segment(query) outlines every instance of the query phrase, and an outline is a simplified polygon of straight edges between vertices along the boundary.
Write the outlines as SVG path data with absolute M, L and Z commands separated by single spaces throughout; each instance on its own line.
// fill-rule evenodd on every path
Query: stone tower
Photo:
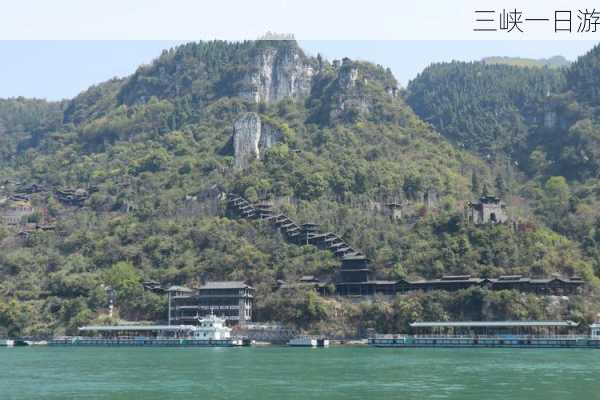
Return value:
M 486 196 L 481 196 L 477 203 L 473 203 L 469 202 L 466 209 L 468 221 L 477 224 L 486 224 L 490 223 L 492 224 L 508 222 L 508 216 L 506 212 L 506 205 L 498 198 L 494 196 Z

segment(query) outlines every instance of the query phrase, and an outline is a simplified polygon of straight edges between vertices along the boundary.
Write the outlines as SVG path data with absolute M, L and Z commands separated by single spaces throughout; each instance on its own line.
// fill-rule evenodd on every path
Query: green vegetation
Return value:
M 578 243 L 586 255 L 592 258 L 597 272 L 598 249 L 595 235 L 598 203 L 599 152 L 597 107 L 600 99 L 597 95 L 600 48 L 597 46 L 570 66 L 561 70 L 467 63 L 438 64 L 430 67 L 409 85 L 408 101 L 420 117 L 431 122 L 445 137 L 461 143 L 494 161 L 508 160 L 515 165 L 515 172 L 526 174 L 520 185 L 519 194 L 530 202 L 539 220 L 555 231 Z M 506 129 L 503 124 L 511 125 Z
M 363 62 L 333 62 L 305 56 L 293 41 L 235 43 L 207 42 L 187 44 L 164 52 L 153 64 L 139 68 L 131 77 L 98 84 L 69 101 L 57 103 L 20 99 L 0 100 L 0 184 L 8 194 L 23 185 L 40 184 L 47 190 L 32 195 L 33 205 L 47 209 L 57 228 L 17 238 L 14 231 L 0 230 L 0 323 L 11 335 L 74 332 L 77 326 L 92 321 L 107 321 L 107 286 L 115 288 L 118 317 L 127 320 L 157 320 L 166 317 L 166 298 L 143 290 L 140 281 L 151 278 L 166 284 L 194 285 L 205 279 L 245 279 L 257 288 L 256 318 L 293 323 L 305 330 L 327 330 L 352 335 L 370 328 L 389 331 L 404 328 L 411 319 L 567 317 L 583 321 L 593 320 L 596 277 L 600 274 L 600 225 L 596 206 L 597 180 L 593 146 L 597 124 L 591 112 L 593 99 L 585 103 L 566 89 L 576 73 L 595 79 L 579 61 L 567 72 L 496 65 L 451 63 L 431 66 L 410 85 L 407 93 L 395 92 L 396 81 L 388 69 Z M 303 289 L 287 294 L 275 291 L 277 280 L 294 281 L 306 273 L 332 280 L 340 262 L 329 253 L 310 246 L 290 246 L 266 225 L 227 218 L 214 188 L 240 193 L 252 201 L 270 199 L 299 222 L 318 221 L 324 230 L 336 231 L 371 259 L 375 278 L 437 277 L 446 272 L 493 276 L 505 273 L 582 275 L 592 285 L 588 294 L 563 302 L 522 294 L 475 291 L 402 296 L 391 302 L 357 303 L 319 297 Z M 266 51 L 288 51 L 315 71 L 311 93 L 304 99 L 255 104 L 239 96 L 258 67 L 255 61 Z M 234 171 L 231 140 L 235 118 L 251 110 L 282 133 L 283 139 L 243 171 Z M 519 226 L 515 230 L 511 225 L 474 227 L 463 221 L 463 206 L 484 191 L 504 195 Z M 94 188 L 82 208 L 61 203 L 52 192 L 59 188 Z M 376 209 L 389 200 L 405 203 L 402 221 L 392 221 Z M 556 128 L 544 128 L 541 110 L 556 110 Z M 438 199 L 428 208 L 425 196 Z
M 433 125 L 445 136 L 460 146 L 476 151 L 486 157 L 504 155 L 520 160 L 529 143 L 530 130 L 543 125 L 545 108 L 548 96 L 564 91 L 565 79 L 563 71 L 544 68 L 526 68 L 499 64 L 452 62 L 453 63 L 435 64 L 425 69 L 408 87 L 408 102 L 420 117 Z
M 536 59 L 516 57 L 487 57 L 480 60 L 484 63 L 489 64 L 503 64 L 522 67 L 537 67 L 560 68 L 568 67 L 571 63 L 562 56 L 556 56 L 548 58 Z

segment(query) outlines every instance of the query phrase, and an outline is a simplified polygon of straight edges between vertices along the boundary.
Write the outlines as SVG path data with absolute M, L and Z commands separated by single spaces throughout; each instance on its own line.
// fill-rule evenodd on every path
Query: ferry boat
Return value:
M 329 340 L 321 337 L 309 336 L 299 336 L 292 339 L 288 342 L 288 346 L 295 347 L 329 347 Z
M 409 325 L 418 333 L 411 335 L 402 335 L 396 334 L 376 335 L 368 340 L 370 346 L 377 347 L 452 347 L 487 348 L 491 347 L 510 348 L 600 348 L 600 324 L 592 324 L 590 335 L 577 335 L 570 332 L 580 324 L 570 321 L 473 321 L 471 322 L 415 322 Z
M 231 333 L 232 329 L 225 325 L 225 320 L 214 315 L 211 315 L 205 318 L 199 319 L 199 325 L 126 325 L 88 326 L 80 327 L 79 331 L 83 333 L 90 333 L 94 336 L 61 337 L 49 341 L 47 345 L 54 346 L 66 345 L 79 346 L 162 346 L 185 347 L 190 346 L 223 347 L 240 346 L 245 344 L 242 339 L 232 337 Z
M 0 347 L 18 347 L 29 346 L 33 344 L 34 342 L 28 340 L 16 339 L 0 339 Z

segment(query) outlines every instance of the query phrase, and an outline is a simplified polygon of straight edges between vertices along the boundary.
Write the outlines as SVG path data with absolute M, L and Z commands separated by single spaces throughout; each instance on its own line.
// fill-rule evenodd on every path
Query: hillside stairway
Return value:
M 320 232 L 318 224 L 310 223 L 299 224 L 283 213 L 274 213 L 271 204 L 265 202 L 253 204 L 241 196 L 230 193 L 227 196 L 227 208 L 235 215 L 244 219 L 266 221 L 272 224 L 273 227 L 281 232 L 283 236 L 288 242 L 299 245 L 305 245 L 309 244 L 331 251 L 336 257 L 341 258 L 352 256 L 364 256 L 362 252 L 356 250 L 338 235 L 332 232 Z

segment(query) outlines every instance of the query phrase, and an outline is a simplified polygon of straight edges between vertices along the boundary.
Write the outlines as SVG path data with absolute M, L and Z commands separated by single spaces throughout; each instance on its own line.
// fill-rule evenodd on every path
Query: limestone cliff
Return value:
M 261 134 L 259 142 L 259 151 L 263 151 L 269 148 L 278 143 L 282 141 L 282 135 L 280 130 L 275 127 L 270 125 L 264 122 L 261 127 Z
M 334 114 L 342 113 L 348 110 L 352 110 L 358 113 L 369 113 L 381 97 L 374 93 L 374 90 L 382 90 L 391 98 L 395 98 L 397 94 L 397 85 L 394 78 L 389 74 L 374 70 L 371 65 L 366 64 L 350 60 L 346 58 L 342 61 L 342 66 L 339 68 L 337 82 L 339 89 L 337 101 L 337 109 L 333 110 Z
M 257 113 L 248 113 L 238 118 L 234 123 L 234 136 L 233 140 L 234 144 L 235 166 L 238 169 L 243 169 L 247 167 L 250 160 L 259 157 L 259 146 L 261 127 L 261 120 Z
M 239 96 L 249 101 L 271 103 L 287 98 L 297 99 L 307 96 L 310 92 L 314 71 L 312 66 L 305 62 L 304 58 L 299 49 L 295 47 L 267 47 L 257 52 L 252 61 L 253 69 L 244 76 L 242 80 L 243 89 L 239 92 Z
M 361 118 L 365 118 L 379 121 L 387 115 L 394 114 L 392 110 L 400 105 L 402 101 L 398 96 L 398 88 L 397 83 L 390 70 L 383 67 L 360 61 L 355 61 L 345 58 L 340 62 L 335 60 L 331 66 L 326 66 L 326 71 L 316 75 L 313 87 L 307 103 L 312 112 L 311 119 L 321 121 L 355 121 Z
M 246 113 L 237 119 L 234 123 L 234 134 L 233 138 L 235 161 L 235 169 L 244 169 L 248 167 L 249 163 L 252 159 L 259 159 L 262 152 L 277 143 L 281 141 L 281 132 L 274 127 L 268 124 L 263 124 L 260 117 L 257 113 Z

